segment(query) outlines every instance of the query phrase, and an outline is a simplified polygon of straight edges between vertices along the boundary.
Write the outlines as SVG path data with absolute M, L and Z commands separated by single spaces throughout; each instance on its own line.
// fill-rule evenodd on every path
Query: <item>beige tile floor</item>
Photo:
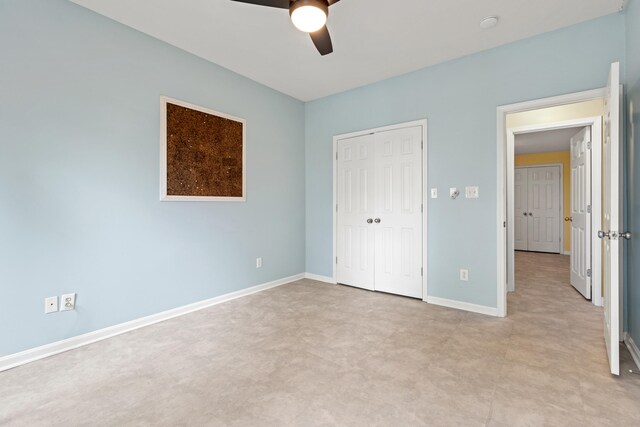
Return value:
M 568 285 L 568 262 L 565 256 L 517 253 L 517 291 L 509 296 L 509 318 L 499 319 L 425 304 L 416 300 L 304 280 L 233 301 L 23 366 L 0 374 L 0 425 L 36 426 L 41 425 L 149 425 L 312 426 L 317 425 L 378 426 L 449 425 L 478 426 L 599 425 L 640 426 L 640 377 L 626 372 L 633 364 L 625 349 L 622 353 L 624 371 L 620 379 L 609 376 L 602 334 L 602 314 Z

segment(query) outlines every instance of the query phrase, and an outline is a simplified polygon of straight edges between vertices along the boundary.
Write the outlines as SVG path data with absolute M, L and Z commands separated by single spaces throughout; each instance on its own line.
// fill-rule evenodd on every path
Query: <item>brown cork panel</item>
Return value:
M 243 197 L 243 123 L 169 103 L 167 104 L 167 194 L 175 196 L 194 196 Z

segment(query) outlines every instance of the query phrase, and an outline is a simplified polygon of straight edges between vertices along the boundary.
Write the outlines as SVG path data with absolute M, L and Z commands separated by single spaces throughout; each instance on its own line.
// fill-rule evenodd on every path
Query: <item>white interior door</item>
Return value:
M 590 148 L 591 138 L 591 128 L 584 128 L 571 138 L 570 144 L 571 156 L 571 218 L 571 252 L 570 256 L 571 276 L 570 281 L 572 286 L 582 294 L 586 299 L 591 299 L 591 279 L 588 274 L 591 267 L 591 214 L 590 210 L 591 200 L 591 152 Z
M 528 168 L 515 168 L 514 177 L 514 246 L 515 250 L 528 250 Z
M 376 216 L 374 220 L 375 236 L 375 290 L 418 298 L 422 297 L 422 128 L 418 126 L 382 132 L 374 134 L 376 153 Z
M 560 167 L 555 166 L 528 168 L 528 251 L 560 253 Z
M 603 288 L 605 338 L 611 373 L 618 375 L 619 369 L 620 306 L 621 239 L 618 235 L 622 225 L 620 203 L 620 110 L 619 63 L 613 63 L 611 67 L 605 99 L 604 132 L 603 147 L 603 182 L 602 191 L 603 219 L 602 230 L 599 234 L 603 241 Z
M 338 152 L 337 165 L 337 202 L 338 206 L 337 225 L 337 282 L 370 290 L 374 290 L 374 237 L 373 220 L 375 212 L 375 148 L 373 134 L 338 141 L 337 148 Z

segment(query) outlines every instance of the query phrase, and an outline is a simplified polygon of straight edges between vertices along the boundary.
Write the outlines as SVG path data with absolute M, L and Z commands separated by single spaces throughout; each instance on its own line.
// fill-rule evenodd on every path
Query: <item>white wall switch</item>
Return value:
M 431 188 L 431 198 L 433 199 L 437 199 L 438 197 L 438 192 L 437 188 Z
M 451 187 L 450 190 L 450 195 L 451 199 L 455 199 L 459 196 L 459 192 L 457 188 L 453 187 Z
M 75 292 L 70 294 L 64 294 L 61 296 L 60 305 L 60 311 L 64 311 L 73 310 L 75 309 L 75 302 L 76 296 Z
M 58 311 L 58 299 L 56 295 L 55 297 L 51 297 L 45 298 L 45 314 L 56 312 Z
M 460 269 L 460 280 L 463 281 L 467 281 L 469 280 L 468 271 L 467 269 Z
M 257 258 L 256 259 L 256 268 L 261 268 L 262 266 L 262 259 L 263 258 L 259 257 Z
M 479 187 L 477 186 L 468 186 L 465 188 L 465 192 L 466 198 L 479 198 Z

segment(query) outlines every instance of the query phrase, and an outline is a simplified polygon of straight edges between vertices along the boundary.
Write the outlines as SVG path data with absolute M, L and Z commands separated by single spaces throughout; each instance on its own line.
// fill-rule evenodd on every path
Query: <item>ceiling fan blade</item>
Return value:
M 289 9 L 290 5 L 290 0 L 230 0 L 232 1 L 246 3 L 255 5 L 272 7 L 276 8 Z
M 333 52 L 333 48 L 331 38 L 328 30 L 326 26 L 317 31 L 312 33 L 309 33 L 312 40 L 317 49 L 322 56 L 329 54 Z
M 341 0 L 328 0 L 329 6 L 330 6 L 340 1 Z

